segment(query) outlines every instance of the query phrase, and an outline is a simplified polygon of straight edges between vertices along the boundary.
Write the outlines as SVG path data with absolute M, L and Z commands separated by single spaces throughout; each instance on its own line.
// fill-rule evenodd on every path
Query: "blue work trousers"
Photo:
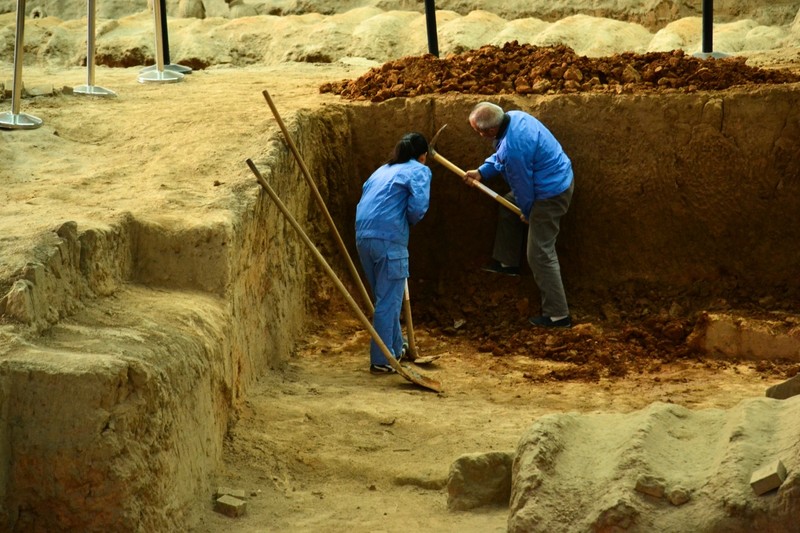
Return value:
M 400 319 L 406 280 L 408 273 L 409 256 L 407 246 L 382 239 L 370 238 L 356 238 L 356 244 L 361 264 L 373 294 L 375 310 L 372 324 L 383 342 L 396 358 L 402 351 L 403 340 Z M 385 365 L 390 364 L 374 339 L 370 345 L 370 362 L 375 365 Z

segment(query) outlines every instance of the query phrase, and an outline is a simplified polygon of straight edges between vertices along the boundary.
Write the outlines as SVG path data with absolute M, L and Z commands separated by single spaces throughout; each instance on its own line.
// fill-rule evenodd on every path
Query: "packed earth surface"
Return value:
M 146 84 L 136 80 L 141 68 L 155 62 L 153 11 L 124 2 L 100 3 L 96 83 L 116 90 L 116 98 L 78 97 L 72 91 L 86 80 L 86 14 L 60 2 L 28 2 L 21 111 L 44 119 L 38 130 L 0 130 L 0 344 L 3 436 L 0 451 L 8 468 L 0 472 L 3 529 L 11 531 L 348 531 L 486 532 L 491 531 L 792 531 L 788 518 L 800 508 L 799 430 L 781 422 L 798 399 L 767 400 L 765 390 L 800 374 L 800 284 L 785 272 L 796 272 L 797 233 L 782 226 L 765 238 L 784 241 L 762 279 L 745 276 L 747 250 L 710 274 L 686 260 L 687 277 L 607 276 L 626 260 L 582 256 L 570 234 L 595 206 L 577 201 L 563 231 L 564 257 L 581 259 L 563 266 L 574 326 L 564 330 L 533 329 L 527 317 L 538 314 L 538 293 L 529 270 L 510 278 L 480 270 L 489 259 L 496 206 L 473 191 L 433 195 L 430 216 L 412 230 L 410 292 L 416 355 L 436 360 L 410 368 L 441 383 L 441 393 L 420 387 L 397 375 L 373 376 L 368 371 L 369 334 L 359 315 L 268 199 L 244 161 L 252 158 L 285 199 L 356 301 L 357 289 L 307 187 L 262 91 L 270 94 L 303 153 L 316 153 L 311 166 L 352 254 L 352 217 L 361 182 L 391 149 L 398 125 L 411 130 L 422 108 L 457 106 L 461 97 L 537 102 L 526 98 L 653 98 L 705 94 L 712 98 L 795 93 L 800 87 L 800 6 L 795 2 L 732 2 L 721 7 L 716 24 L 724 57 L 699 58 L 701 13 L 681 2 L 575 3 L 560 10 L 550 2 L 439 2 L 440 58 L 428 53 L 422 2 L 167 2 L 173 62 L 195 68 L 178 84 Z M 530 517 L 517 492 L 475 502 L 453 474 L 454 461 L 467 454 L 520 454 L 539 435 L 548 435 L 575 464 L 538 450 L 542 489 L 529 499 L 547 515 Z M 800 122 L 795 114 L 786 119 L 776 144 L 784 178 L 759 200 L 782 198 L 788 211 L 800 202 Z M 2 107 L 12 106 L 15 5 L 0 2 Z M 662 254 L 670 265 L 680 250 L 660 249 L 658 231 L 640 238 L 634 219 L 617 210 L 607 227 L 630 229 L 631 244 L 608 255 Z M 778 454 L 790 472 L 781 490 L 755 497 L 748 484 L 751 472 Z M 473 153 L 465 115 L 442 147 L 465 168 L 475 168 L 485 154 Z M 632 485 L 654 471 L 689 488 L 680 503 Z M 222 486 L 247 504 L 235 517 L 214 504 Z M 726 237 L 760 226 L 741 215 L 742 225 L 712 235 Z M 634 460 L 614 447 L 616 440 L 640 443 Z M 98 420 L 79 403 L 98 393 Z M 433 163 L 435 185 L 457 179 Z M 448 216 L 458 237 L 436 239 Z M 139 420 L 125 414 L 151 402 L 157 405 Z M 180 353 L 208 354 L 210 370 Z M 377 119 L 352 118 L 348 106 L 359 113 L 377 109 Z M 359 175 L 330 177 L 328 163 Z M 77 282 L 67 266 L 71 260 L 88 280 Z M 445 252 L 461 260 L 436 269 Z M 607 131 L 631 127 L 618 115 Z M 679 449 L 681 464 L 662 466 Z M 473 483 L 487 485 L 491 475 L 478 473 Z M 740 205 L 733 195 L 712 206 Z M 135 488 L 114 490 L 110 477 Z M 372 142 L 374 153 L 349 153 Z M 210 384 L 211 400 L 202 396 L 199 384 Z M 609 238 L 612 248 L 627 240 L 618 234 Z M 595 277 L 580 275 L 596 260 Z M 715 422 L 689 425 L 695 415 Z

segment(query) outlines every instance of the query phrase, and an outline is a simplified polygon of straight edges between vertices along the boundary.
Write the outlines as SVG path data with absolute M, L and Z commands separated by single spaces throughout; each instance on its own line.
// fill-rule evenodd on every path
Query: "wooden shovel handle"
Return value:
M 406 278 L 404 295 L 403 300 L 404 316 L 406 323 L 409 346 L 409 354 L 412 361 L 418 356 L 412 317 L 410 303 L 410 295 L 408 281 Z
M 479 181 L 472 180 L 472 185 L 495 200 L 518 216 L 522 218 L 522 212 L 518 207 L 501 195 L 500 195 Z M 438 152 L 434 152 L 433 155 L 434 160 L 438 162 L 462 178 L 466 175 L 466 172 L 442 156 Z
M 295 144 L 268 91 L 264 89 L 262 93 L 273 114 L 275 119 L 283 134 L 287 144 L 295 158 L 317 203 L 321 209 L 332 231 L 340 251 L 347 264 L 350 273 L 358 288 L 367 311 L 371 314 L 374 312 L 374 307 L 366 288 L 361 278 L 342 238 L 308 168 Z

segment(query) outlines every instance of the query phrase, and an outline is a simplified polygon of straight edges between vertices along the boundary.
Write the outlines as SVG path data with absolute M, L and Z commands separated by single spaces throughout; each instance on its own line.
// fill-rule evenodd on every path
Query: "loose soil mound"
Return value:
M 597 381 L 636 375 L 658 375 L 666 364 L 689 360 L 698 361 L 712 372 L 735 366 L 735 362 L 711 358 L 689 340 L 708 312 L 734 312 L 757 321 L 775 317 L 756 297 L 721 283 L 712 291 L 706 283 L 697 283 L 691 287 L 671 289 L 636 286 L 618 287 L 602 293 L 585 291 L 570 293 L 571 309 L 575 326 L 567 330 L 547 330 L 529 327 L 527 316 L 538 314 L 535 289 L 531 275 L 513 278 L 486 273 L 477 273 L 456 283 L 464 290 L 437 295 L 412 278 L 412 292 L 415 296 L 415 324 L 444 339 L 459 339 L 476 347 L 479 353 L 491 354 L 498 360 L 520 356 L 554 363 L 546 372 L 527 373 L 524 377 L 531 382 Z M 755 371 L 765 376 L 791 377 L 800 372 L 800 366 L 794 361 L 774 358 L 754 363 Z M 787 311 L 798 304 L 790 298 L 774 306 Z M 787 315 L 786 324 L 795 327 L 792 317 Z M 519 295 L 531 295 L 532 301 Z
M 323 84 L 319 91 L 336 93 L 346 99 L 379 102 L 394 97 L 408 97 L 426 94 L 454 92 L 469 94 L 545 94 L 579 92 L 613 92 L 617 93 L 716 90 L 745 85 L 790 83 L 800 81 L 800 76 L 786 70 L 767 70 L 746 65 L 743 57 L 703 59 L 687 55 L 681 50 L 641 54 L 625 53 L 599 58 L 580 57 L 568 46 L 539 47 L 514 41 L 500 47 L 489 45 L 442 59 L 429 54 L 402 58 L 372 69 L 357 79 Z

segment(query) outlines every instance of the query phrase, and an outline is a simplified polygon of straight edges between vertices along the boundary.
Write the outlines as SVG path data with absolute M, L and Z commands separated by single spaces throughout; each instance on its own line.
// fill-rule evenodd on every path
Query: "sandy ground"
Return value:
M 749 364 L 737 364 L 720 371 L 697 360 L 663 365 L 660 372 L 609 380 L 532 383 L 526 376 L 553 368 L 555 363 L 520 356 L 499 358 L 478 351 L 472 343 L 448 336 L 432 336 L 424 329 L 417 332 L 420 351 L 427 355 L 441 355 L 437 362 L 418 370 L 441 381 L 446 391 L 440 395 L 416 388 L 398 376 L 371 376 L 364 363 L 368 336 L 349 313 L 342 311 L 330 325 L 314 334 L 282 372 L 264 378 L 250 396 L 226 444 L 225 462 L 217 480 L 219 485 L 245 490 L 249 495 L 246 515 L 234 520 L 213 512 L 208 505 L 198 511 L 201 523 L 192 531 L 324 531 L 393 532 L 410 531 L 471 532 L 506 531 L 507 508 L 484 507 L 471 511 L 448 511 L 446 482 L 451 463 L 463 453 L 515 450 L 522 433 L 540 416 L 553 413 L 632 412 L 656 402 L 672 403 L 693 409 L 728 408 L 747 398 L 763 396 L 765 388 L 779 379 L 766 377 Z
M 442 355 L 435 364 L 420 370 L 442 381 L 446 391 L 440 395 L 414 387 L 398 376 L 374 377 L 366 371 L 368 335 L 345 308 L 310 326 L 308 338 L 284 367 L 267 373 L 249 391 L 225 442 L 225 456 L 214 483 L 247 492 L 247 513 L 235 519 L 213 512 L 211 491 L 206 500 L 196 502 L 195 521 L 186 528 L 196 532 L 331 531 L 391 531 L 482 532 L 506 530 L 507 508 L 485 508 L 470 512 L 448 512 L 445 483 L 452 460 L 465 453 L 514 450 L 523 432 L 541 415 L 563 412 L 630 412 L 661 401 L 696 409 L 732 407 L 745 399 L 763 396 L 766 387 L 786 377 L 759 370 L 752 364 L 717 365 L 695 360 L 663 364 L 658 372 L 594 381 L 534 381 L 528 377 L 556 367 L 556 363 L 522 357 L 498 357 L 480 351 L 467 339 L 418 329 L 418 344 L 424 355 Z M 253 132 L 275 130 L 259 91 L 267 87 L 283 110 L 322 105 L 336 97 L 318 94 L 319 83 L 361 75 L 372 61 L 317 65 L 306 63 L 212 69 L 196 72 L 184 83 L 168 87 L 138 86 L 135 79 L 137 69 L 101 69 L 97 83 L 119 91 L 120 99 L 81 102 L 68 95 L 24 100 L 23 110 L 46 119 L 43 129 L 1 134 L 0 153 L 4 160 L 0 234 L 4 246 L 0 266 L 4 275 L 32 255 L 36 241 L 59 220 L 76 220 L 83 227 L 106 223 L 126 210 L 202 219 L 216 217 L 230 199 L 212 183 L 221 176 L 231 186 L 251 180 L 241 162 L 258 151 L 262 138 Z M 26 86 L 75 86 L 85 81 L 83 68 L 45 64 L 26 67 Z M 796 65 L 797 49 L 753 53 L 766 63 Z M 236 82 L 238 94 L 252 95 L 232 102 L 225 87 Z M 175 159 L 177 151 L 192 156 Z M 246 35 L 241 22 L 235 31 Z

